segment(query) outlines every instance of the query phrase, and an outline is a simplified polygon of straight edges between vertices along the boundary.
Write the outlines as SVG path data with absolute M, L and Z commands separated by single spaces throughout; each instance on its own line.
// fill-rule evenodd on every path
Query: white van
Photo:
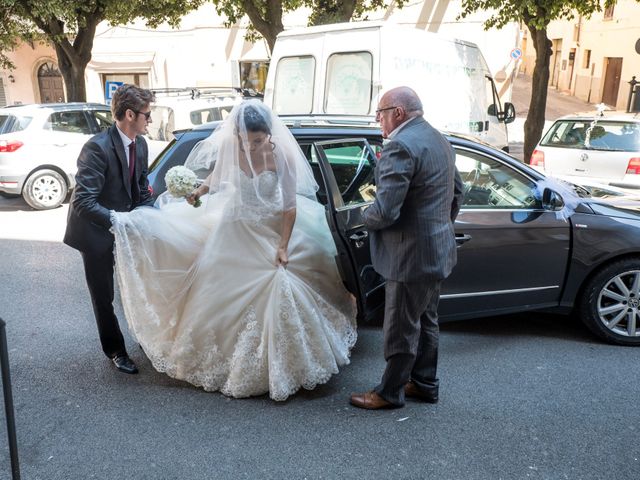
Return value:
M 266 84 L 264 100 L 278 115 L 342 115 L 374 117 L 379 97 L 384 91 L 403 84 L 414 89 L 422 99 L 426 120 L 441 130 L 470 134 L 508 152 L 507 124 L 516 117 L 513 105 L 507 102 L 502 106 L 490 71 L 482 54 L 475 44 L 416 29 L 380 22 L 361 22 L 328 25 L 289 30 L 279 34 L 274 48 Z

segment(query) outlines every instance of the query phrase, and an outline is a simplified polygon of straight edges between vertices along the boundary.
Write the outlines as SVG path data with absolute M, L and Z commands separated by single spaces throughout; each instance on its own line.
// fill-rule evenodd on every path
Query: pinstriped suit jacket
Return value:
M 462 202 L 462 182 L 455 165 L 455 154 L 449 142 L 422 117 L 416 117 L 408 123 L 385 145 L 375 171 L 377 191 L 375 201 L 364 213 L 364 224 L 370 232 L 370 242 L 373 264 L 376 271 L 388 280 L 411 282 L 430 280 L 443 280 L 450 274 L 457 260 L 453 223 Z

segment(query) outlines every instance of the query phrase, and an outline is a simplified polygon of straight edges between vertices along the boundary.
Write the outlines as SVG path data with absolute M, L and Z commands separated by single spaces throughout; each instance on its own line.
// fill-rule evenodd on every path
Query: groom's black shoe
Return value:
M 135 364 L 129 357 L 126 353 L 123 355 L 119 355 L 113 358 L 112 357 L 112 361 L 118 370 L 124 373 L 131 374 L 135 374 L 139 372 Z

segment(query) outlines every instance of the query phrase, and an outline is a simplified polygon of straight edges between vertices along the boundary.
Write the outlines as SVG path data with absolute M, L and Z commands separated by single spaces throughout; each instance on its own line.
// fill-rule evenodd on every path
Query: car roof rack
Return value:
M 187 96 L 192 99 L 217 97 L 226 96 L 236 96 L 240 95 L 244 98 L 257 98 L 261 99 L 263 95 L 255 90 L 236 87 L 203 86 L 197 87 L 182 87 L 154 88 L 150 90 L 157 96 L 182 97 Z
M 372 126 L 379 127 L 378 123 L 373 115 L 330 114 L 279 114 L 278 116 L 285 124 L 297 127 L 304 125 L 334 125 Z

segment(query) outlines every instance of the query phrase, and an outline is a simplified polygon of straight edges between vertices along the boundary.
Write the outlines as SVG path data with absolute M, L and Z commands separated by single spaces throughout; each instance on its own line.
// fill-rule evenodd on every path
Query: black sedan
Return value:
M 624 345 L 640 345 L 640 201 L 608 191 L 591 192 L 583 188 L 550 179 L 499 150 L 465 137 L 448 135 L 457 155 L 456 163 L 465 184 L 465 199 L 456 223 L 456 237 L 458 244 L 458 264 L 443 286 L 439 310 L 442 321 L 537 310 L 554 310 L 566 313 L 576 312 L 587 327 L 604 341 Z M 339 254 L 337 259 L 346 287 L 357 297 L 360 321 L 370 321 L 379 316 L 384 299 L 384 281 L 371 266 L 368 234 L 361 221 L 362 212 L 375 196 L 374 169 L 382 144 L 380 130 L 372 126 L 296 119 L 287 122 L 311 165 L 319 185 L 318 200 L 324 204 Z M 183 163 L 196 143 L 210 134 L 217 124 L 210 123 L 185 132 L 176 132 L 176 138 L 151 166 L 150 180 L 155 196 L 165 190 L 164 176 L 169 168 Z

